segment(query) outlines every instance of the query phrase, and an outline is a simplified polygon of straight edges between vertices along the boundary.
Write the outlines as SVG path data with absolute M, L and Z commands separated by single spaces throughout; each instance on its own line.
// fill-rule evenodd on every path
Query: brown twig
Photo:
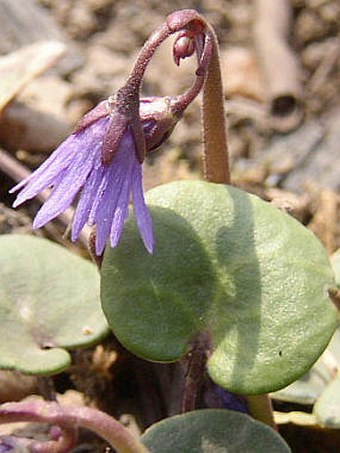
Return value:
M 291 5 L 289 0 L 255 0 L 255 13 L 254 32 L 255 44 L 264 75 L 265 81 L 267 88 L 267 95 L 272 123 L 273 129 L 282 132 L 287 132 L 297 127 L 303 118 L 301 72 L 297 57 L 288 43 L 288 36 L 291 26 Z

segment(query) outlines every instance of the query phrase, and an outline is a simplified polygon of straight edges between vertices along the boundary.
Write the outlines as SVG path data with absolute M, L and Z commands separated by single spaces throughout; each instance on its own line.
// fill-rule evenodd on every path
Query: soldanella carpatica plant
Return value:
M 86 223 L 94 227 L 89 243 L 100 273 L 90 263 L 74 264 L 80 273 L 96 282 L 86 293 L 92 301 L 95 318 L 82 333 L 94 343 L 100 341 L 110 330 L 126 350 L 147 362 L 176 363 L 183 368 L 183 382 L 180 390 L 181 413 L 153 425 L 138 439 L 110 416 L 94 409 L 62 406 L 55 402 L 7 403 L 0 408 L 0 421 L 26 420 L 47 422 L 60 427 L 58 438 L 50 440 L 48 448 L 34 440 L 21 440 L 30 451 L 69 451 L 76 443 L 77 426 L 92 429 L 119 452 L 207 452 L 213 451 L 286 452 L 290 449 L 276 431 L 268 393 L 283 388 L 304 374 L 324 351 L 336 327 L 337 313 L 328 293 L 336 286 L 326 251 L 314 235 L 294 219 L 257 197 L 231 185 L 217 38 L 212 28 L 195 10 L 180 10 L 168 16 L 145 43 L 124 86 L 86 115 L 72 133 L 40 168 L 12 189 L 18 193 L 15 207 L 34 197 L 45 188 L 52 187 L 51 195 L 34 219 L 34 227 L 39 228 L 56 217 L 76 201 L 76 209 L 71 229 L 71 239 L 75 242 Z M 143 162 L 149 153 L 156 150 L 169 136 L 186 109 L 201 92 L 204 180 L 174 181 L 143 193 Z M 53 319 L 57 315 L 50 306 L 59 307 L 71 330 L 76 318 L 66 309 L 71 300 L 58 289 L 75 276 L 61 274 L 53 288 L 46 289 L 49 279 L 40 280 L 40 294 L 50 295 L 38 304 L 35 284 L 24 286 L 24 293 L 30 310 L 43 310 L 51 321 L 44 329 L 44 338 L 54 339 L 44 345 L 57 359 L 47 367 L 36 368 L 17 353 L 13 337 L 2 368 L 17 369 L 27 373 L 53 374 L 69 366 L 69 354 L 64 350 L 79 346 L 82 342 L 60 341 Z M 182 95 L 148 98 L 141 96 L 141 84 L 148 65 L 159 45 L 174 34 L 173 60 L 179 65 L 184 58 L 197 58 L 197 67 L 191 87 Z M 2 317 L 9 332 L 18 320 L 27 328 L 27 309 L 18 312 L 18 299 L 23 300 L 20 284 L 14 291 L 9 278 L 25 262 L 19 258 L 36 241 L 36 272 L 31 275 L 33 283 L 38 277 L 46 247 L 58 247 L 30 237 L 15 243 L 11 237 L 2 237 L 4 247 L 16 247 L 17 260 L 6 263 L 5 255 L 1 255 L 3 286 L 9 285 L 1 300 Z M 231 393 L 241 395 L 243 413 L 225 402 Z M 9 450 L 20 440 L 11 437 L 4 440 Z M 82 301 L 77 292 L 73 303 L 82 311 Z M 32 348 L 40 358 L 41 347 Z M 27 334 L 32 339 L 35 328 Z M 99 305 L 99 290 L 103 314 Z

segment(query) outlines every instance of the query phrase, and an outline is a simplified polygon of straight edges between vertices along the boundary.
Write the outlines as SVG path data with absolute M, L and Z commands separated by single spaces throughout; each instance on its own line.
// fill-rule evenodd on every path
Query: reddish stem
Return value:
M 212 48 L 212 53 L 203 93 L 203 116 L 202 114 L 203 126 L 204 156 L 204 175 L 205 179 L 211 182 L 230 184 L 230 178 L 229 161 L 225 120 L 224 99 L 217 38 L 213 30 L 210 26 L 207 35 L 207 39 L 211 40 Z
M 77 426 L 91 430 L 104 439 L 114 448 L 120 453 L 148 453 L 149 451 L 144 445 L 139 442 L 137 438 L 133 435 L 117 421 L 113 418 L 98 410 L 86 407 L 68 406 L 62 406 L 55 402 L 32 401 L 28 402 L 11 403 L 3 404 L 0 408 L 0 423 L 6 423 L 22 421 L 43 422 L 58 426 L 63 430 L 70 434 Z
M 199 401 L 202 391 L 205 379 L 205 374 L 206 364 L 210 349 L 210 339 L 208 334 L 204 332 L 199 332 L 193 341 L 192 349 L 184 360 L 186 367 L 184 390 L 182 402 L 182 411 L 183 413 L 197 409 L 197 404 Z

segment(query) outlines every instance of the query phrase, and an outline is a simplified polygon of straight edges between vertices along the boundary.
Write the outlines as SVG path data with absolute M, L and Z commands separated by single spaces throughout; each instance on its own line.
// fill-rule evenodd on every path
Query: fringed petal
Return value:
M 57 216 L 68 208 L 81 188 L 83 187 L 93 167 L 93 162 L 96 155 L 92 152 L 86 156 L 78 154 L 73 161 L 58 184 L 54 187 L 50 196 L 39 211 L 34 220 L 33 227 L 35 228 L 39 228 Z
M 99 139 L 100 137 L 100 132 L 108 121 L 106 118 L 100 120 L 87 129 L 76 134 L 73 134 L 66 139 L 40 167 L 27 178 L 22 181 L 10 190 L 11 194 L 23 188 L 12 206 L 16 207 L 24 202 L 34 197 L 43 190 L 54 185 L 56 180 L 59 179 L 59 175 L 65 171 L 80 154 L 80 159 L 86 159 L 88 153 L 92 152 L 94 146 L 101 146 Z
M 43 190 L 51 186 L 58 177 L 68 166 L 74 157 L 76 149 L 71 145 L 74 141 L 74 137 L 70 136 L 39 168 L 28 177 L 12 188 L 9 192 L 13 193 L 25 187 L 18 195 L 12 207 L 16 207 L 24 202 L 34 197 Z
M 133 141 L 129 132 L 127 132 L 121 143 L 115 159 L 109 167 L 107 177 L 107 183 L 100 202 L 95 213 L 94 219 L 97 226 L 96 253 L 101 254 L 110 235 L 117 225 L 118 230 L 123 230 L 118 220 L 120 217 L 119 212 L 122 211 L 125 213 L 128 206 L 131 189 L 130 183 L 133 164 L 135 157 L 135 153 Z
M 78 238 L 82 229 L 88 221 L 91 210 L 96 196 L 97 190 L 103 178 L 104 171 L 105 171 L 104 167 L 100 166 L 98 168 L 94 168 L 85 184 L 79 200 L 77 205 L 76 212 L 74 218 L 72 228 L 71 239 L 74 243 Z M 98 156 L 98 157 L 100 161 L 100 156 Z
M 118 202 L 115 211 L 111 226 L 110 238 L 111 242 L 111 247 L 116 247 L 120 240 L 122 234 L 126 219 L 128 218 L 129 210 L 129 204 L 131 189 L 131 183 L 132 175 L 130 171 L 126 176 L 124 181 L 123 186 L 120 192 Z

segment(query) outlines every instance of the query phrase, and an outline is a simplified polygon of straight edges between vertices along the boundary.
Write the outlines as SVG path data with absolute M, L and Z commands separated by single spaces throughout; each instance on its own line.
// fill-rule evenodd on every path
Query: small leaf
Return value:
M 329 428 L 340 428 L 340 376 L 337 376 L 327 387 L 318 400 L 315 404 L 313 412 L 316 417 L 317 421 L 323 426 Z
M 70 363 L 70 356 L 66 349 L 93 344 L 108 333 L 107 324 L 101 310 L 99 300 L 99 277 L 96 267 L 91 263 L 71 253 L 64 248 L 47 240 L 30 236 L 18 235 L 1 235 L 0 240 L 0 327 L 2 339 L 0 343 L 0 369 L 13 369 L 32 374 L 52 374 L 66 368 Z
M 176 361 L 190 350 L 193 339 L 199 335 L 208 339 L 210 352 L 208 367 L 209 374 L 216 383 L 236 393 L 259 394 L 276 390 L 287 385 L 308 371 L 327 345 L 336 326 L 336 310 L 328 297 L 328 289 L 334 286 L 333 274 L 326 252 L 314 235 L 295 220 L 257 197 L 233 187 L 199 181 L 182 181 L 157 187 L 146 195 L 151 210 L 157 242 L 154 255 L 150 255 L 144 250 L 133 219 L 128 221 L 121 245 L 116 249 L 106 248 L 102 269 L 101 294 L 103 308 L 112 329 L 124 346 L 141 357 L 157 361 Z
M 191 412 L 164 420 L 150 427 L 141 438 L 143 444 L 153 453 L 172 453 L 176 452 L 187 453 L 261 453 L 265 452 L 278 453 L 289 453 L 290 449 L 281 437 L 273 430 L 267 426 L 254 420 L 248 416 L 234 411 L 208 409 Z

